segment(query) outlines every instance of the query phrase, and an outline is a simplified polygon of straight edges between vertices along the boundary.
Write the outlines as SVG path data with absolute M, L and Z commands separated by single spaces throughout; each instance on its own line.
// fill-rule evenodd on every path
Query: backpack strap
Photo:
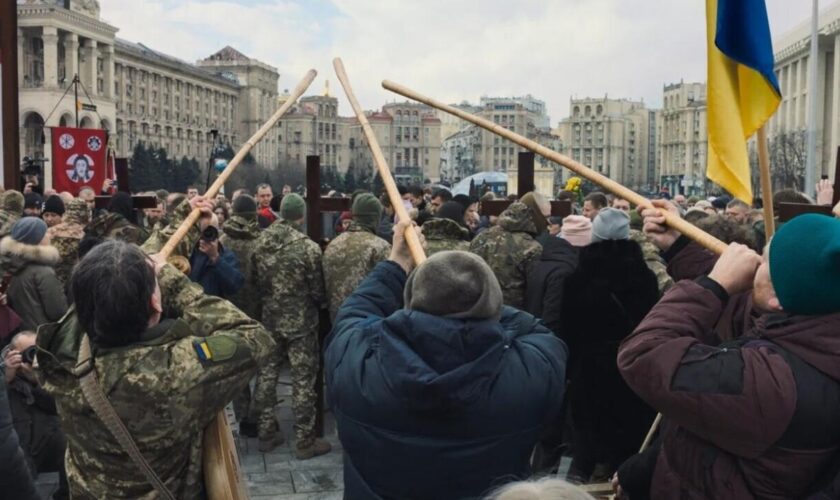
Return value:
M 117 412 L 108 400 L 99 383 L 93 364 L 93 360 L 88 336 L 86 334 L 82 337 L 76 366 L 73 370 L 73 374 L 79 379 L 81 389 L 85 398 L 97 416 L 105 425 L 121 447 L 141 470 L 148 481 L 162 498 L 168 500 L 175 500 L 175 496 L 170 492 L 143 456 Z

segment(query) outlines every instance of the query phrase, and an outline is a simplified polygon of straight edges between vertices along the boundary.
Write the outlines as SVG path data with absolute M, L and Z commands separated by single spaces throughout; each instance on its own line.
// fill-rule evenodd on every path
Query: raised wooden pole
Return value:
M 775 234 L 775 221 L 773 203 L 773 193 L 767 140 L 766 123 L 757 131 L 757 140 L 760 178 L 763 206 L 765 233 L 766 242 Z
M 365 136 L 374 158 L 375 163 L 385 187 L 392 205 L 399 220 L 409 220 L 409 215 L 403 204 L 389 167 L 383 155 L 375 135 L 367 119 L 354 94 L 342 62 L 340 58 L 335 58 L 333 62 L 336 73 L 344 89 L 346 95 L 362 127 Z M 419 265 L 427 259 L 418 235 L 413 231 L 406 231 L 405 236 L 410 252 L 415 263 Z
M 317 75 L 317 71 L 313 69 L 308 71 L 286 101 L 252 137 L 247 140 L 225 169 L 217 178 L 203 196 L 208 199 L 214 199 L 225 183 L 242 161 L 256 144 L 268 133 L 306 90 Z M 192 227 L 200 219 L 200 209 L 194 209 L 160 251 L 160 253 L 164 258 L 168 258 Z
M 238 458 L 227 418 L 222 410 L 205 429 L 203 443 L 204 447 L 203 458 L 205 489 L 210 500 L 242 500 L 248 498 L 247 485 L 242 479 Z M 312 82 L 317 74 L 316 70 L 309 70 L 285 102 L 271 117 L 244 145 L 207 191 L 204 196 L 208 199 L 213 199 L 233 172 L 249 152 L 276 124 L 306 90 Z M 201 211 L 196 208 L 190 214 L 158 253 L 165 259 L 168 258 L 199 219 Z
M 387 80 L 382 82 L 382 86 L 386 89 L 413 100 L 420 102 L 458 117 L 507 139 L 535 153 L 563 166 L 620 197 L 627 200 L 636 205 L 646 207 L 653 207 L 651 201 L 617 182 L 601 174 L 566 156 L 552 150 L 490 121 L 459 109 L 445 104 L 418 93 L 404 86 Z M 720 254 L 726 249 L 727 245 L 721 241 L 684 220 L 678 215 L 665 210 L 660 210 L 668 225 L 705 247 L 714 252 Z

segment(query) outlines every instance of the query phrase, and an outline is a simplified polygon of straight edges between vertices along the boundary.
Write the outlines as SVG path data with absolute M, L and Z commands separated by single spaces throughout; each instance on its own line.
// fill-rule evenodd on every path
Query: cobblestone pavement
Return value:
M 294 433 L 292 429 L 293 421 L 291 406 L 291 388 L 289 384 L 289 375 L 287 369 L 282 372 L 278 385 L 279 398 L 284 399 L 277 407 L 278 419 L 287 441 L 269 453 L 260 453 L 257 448 L 257 438 L 237 438 L 237 444 L 240 454 L 241 466 L 248 482 L 250 495 L 253 500 L 341 500 L 343 496 L 343 480 L 342 449 L 337 437 L 334 420 L 329 412 L 325 415 L 325 438 L 331 443 L 333 450 L 325 455 L 302 461 L 295 458 L 292 450 Z M 57 485 L 57 474 L 41 474 L 38 479 L 38 488 L 44 498 L 50 498 Z

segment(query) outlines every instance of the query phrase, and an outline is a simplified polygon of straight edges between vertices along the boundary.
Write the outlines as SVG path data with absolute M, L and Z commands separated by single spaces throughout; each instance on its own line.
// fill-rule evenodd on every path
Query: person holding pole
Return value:
M 831 487 L 840 469 L 840 343 L 835 327 L 840 321 L 840 220 L 814 213 L 793 218 L 776 233 L 761 256 L 743 245 L 731 244 L 715 262 L 712 255 L 692 247 L 677 231 L 666 226 L 661 211 L 674 208 L 658 202 L 657 208 L 644 209 L 645 229 L 670 258 L 669 269 L 680 275 L 678 267 L 687 268 L 688 260 L 714 262 L 709 273 L 677 282 L 620 347 L 617 366 L 630 387 L 663 415 L 663 428 L 655 445 L 626 462 L 618 471 L 616 482 L 631 498 L 803 498 Z
M 503 305 L 502 290 L 490 267 L 480 258 L 463 250 L 438 252 L 417 266 L 409 253 L 405 234 L 416 227 L 404 220 L 396 225 L 392 251 L 388 261 L 380 262 L 341 306 L 325 349 L 325 372 L 328 399 L 335 416 L 344 451 L 345 498 L 476 498 L 507 481 L 529 477 L 529 458 L 543 428 L 560 414 L 565 387 L 566 346 L 533 316 Z
M 57 399 L 62 426 L 68 439 L 67 472 L 72 498 L 150 498 L 157 493 L 162 498 L 203 498 L 202 457 L 204 428 L 238 394 L 276 346 L 265 328 L 223 299 L 207 295 L 184 274 L 159 259 L 145 255 L 138 247 L 114 239 L 96 246 L 77 264 L 69 284 L 76 308 L 58 322 L 39 328 L 37 356 L 44 388 Z M 162 487 L 154 484 L 98 417 L 98 410 L 81 381 L 92 371 L 101 382 L 101 388 Z M 186 238 L 193 244 L 198 238 L 198 229 L 192 229 Z M 76 346 L 89 343 L 89 351 Z M 201 209 L 210 214 L 208 204 Z

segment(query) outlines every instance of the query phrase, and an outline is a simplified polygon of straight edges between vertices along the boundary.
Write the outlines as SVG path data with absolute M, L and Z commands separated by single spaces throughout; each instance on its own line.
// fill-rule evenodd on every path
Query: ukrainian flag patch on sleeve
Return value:
M 193 345 L 196 352 L 200 361 L 205 362 L 211 361 L 213 359 L 213 355 L 209 345 L 205 339 L 201 339 L 203 340 L 193 342 Z

